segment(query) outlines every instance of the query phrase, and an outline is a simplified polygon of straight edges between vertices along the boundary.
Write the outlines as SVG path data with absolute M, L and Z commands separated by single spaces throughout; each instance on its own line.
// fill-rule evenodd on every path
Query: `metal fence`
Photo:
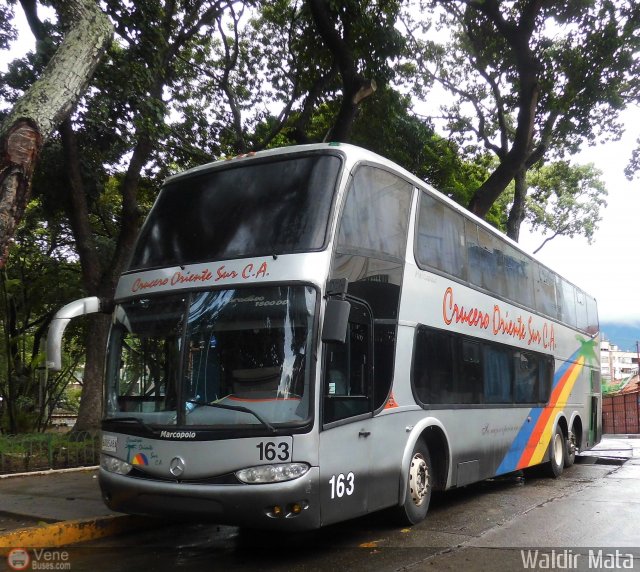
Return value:
M 627 393 L 603 397 L 603 432 L 609 434 L 636 434 L 640 433 L 640 391 L 636 391 Z
M 98 432 L 73 432 L 65 434 L 33 434 L 8 436 L 0 434 L 0 474 L 17 473 L 53 469 L 93 466 L 99 464 L 100 445 Z

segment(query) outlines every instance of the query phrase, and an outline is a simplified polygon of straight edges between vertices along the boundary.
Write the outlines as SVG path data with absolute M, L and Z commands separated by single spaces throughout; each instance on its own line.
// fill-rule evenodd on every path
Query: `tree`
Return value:
M 42 75 L 15 105 L 0 127 L 0 144 L 2 151 L 0 158 L 0 267 L 5 265 L 8 245 L 23 214 L 29 197 L 31 177 L 43 144 L 62 119 L 68 114 L 84 89 L 112 35 L 112 25 L 93 0 L 53 1 L 68 29 L 65 38 Z M 3 20 L 6 14 L 3 9 Z
M 488 175 L 490 164 L 488 160 L 471 162 L 464 161 L 455 142 L 445 139 L 436 133 L 432 124 L 420 118 L 411 112 L 411 99 L 402 95 L 389 86 L 383 86 L 375 95 L 362 103 L 361 112 L 354 122 L 351 137 L 351 142 L 387 157 L 421 179 L 432 185 L 441 192 L 460 204 L 467 204 L 472 190 L 478 187 Z M 329 110 L 325 125 L 329 125 L 335 113 Z M 491 213 L 497 221 L 498 209 Z
M 14 7 L 10 4 L 0 6 L 0 50 L 4 50 L 8 48 L 10 44 L 17 36 L 16 30 L 12 23 L 14 15 Z
M 375 2 L 357 0 L 335 3 L 324 0 L 307 0 L 306 4 L 311 14 L 315 28 L 325 47 L 331 54 L 334 68 L 339 72 L 342 92 L 339 109 L 331 129 L 326 135 L 325 140 L 334 141 L 347 141 L 360 104 L 375 92 L 379 84 L 388 82 L 390 75 L 389 60 L 397 58 L 403 53 L 404 41 L 395 26 L 401 3 L 394 0 Z
M 177 92 L 184 89 L 186 72 L 191 68 L 188 55 L 212 37 L 228 14 L 244 3 L 231 1 L 138 2 L 134 4 L 111 0 L 104 3 L 104 10 L 114 23 L 117 36 L 102 65 L 97 69 L 87 93 L 80 102 L 74 115 L 62 123 L 57 141 L 64 156 L 65 184 L 49 190 L 56 197 L 50 202 L 63 209 L 70 224 L 82 270 L 82 281 L 86 294 L 112 299 L 116 283 L 124 268 L 144 214 L 153 200 L 158 184 L 151 181 L 154 175 L 166 175 L 168 150 L 177 143 L 168 129 L 170 102 Z M 109 320 L 107 315 L 87 316 L 83 395 L 76 427 L 79 431 L 98 427 L 102 409 L 102 375 Z M 30 25 L 40 45 L 48 39 L 47 28 L 34 17 Z
M 0 316 L 2 326 L 0 352 L 0 395 L 4 404 L 0 429 L 13 433 L 45 429 L 54 405 L 64 390 L 82 355 L 77 324 L 69 331 L 63 370 L 45 377 L 43 342 L 50 321 L 56 311 L 69 300 L 81 295 L 78 280 L 79 269 L 77 262 L 69 259 L 69 252 L 72 248 L 70 232 L 59 219 L 49 218 L 41 199 L 33 199 L 27 207 L 22 223 L 17 230 L 7 263 L 0 273 L 0 303 L 3 311 Z
M 441 21 L 452 30 L 451 41 L 445 45 L 419 39 L 414 32 L 413 39 L 423 55 L 421 68 L 431 81 L 439 81 L 455 98 L 455 103 L 443 107 L 449 128 L 472 154 L 478 149 L 469 143 L 474 140 L 497 156 L 498 164 L 486 181 L 476 190 L 469 203 L 470 210 L 483 218 L 511 181 L 515 181 L 515 193 L 507 224 L 507 234 L 517 240 L 521 223 L 525 216 L 526 172 L 544 159 L 574 154 L 583 145 L 608 137 L 617 137 L 622 127 L 617 119 L 621 109 L 637 95 L 639 63 L 637 57 L 640 8 L 635 2 L 623 0 L 602 0 L 562 3 L 528 0 L 512 3 L 502 3 L 497 0 L 435 0 L 432 5 L 442 7 Z M 431 57 L 435 63 L 430 66 L 426 60 Z
M 296 1 L 280 0 L 274 2 L 261 2 L 254 11 L 235 10 L 226 21 L 228 26 L 219 26 L 217 35 L 195 46 L 186 56 L 184 66 L 190 79 L 170 103 L 181 119 L 172 123 L 172 132 L 178 156 L 202 162 L 203 155 L 207 157 L 256 151 L 271 146 L 327 140 L 347 141 L 358 110 L 365 97 L 372 94 L 374 84 L 383 89 L 396 74 L 389 62 L 402 54 L 404 42 L 394 26 L 400 3 L 396 0 L 374 3 L 367 0 L 352 0 L 338 4 L 321 0 Z M 323 121 L 329 108 L 332 114 L 330 123 Z M 320 124 L 326 129 L 320 133 Z
M 538 252 L 544 245 L 557 236 L 561 235 L 571 237 L 582 234 L 591 243 L 600 220 L 600 207 L 606 207 L 607 190 L 600 177 L 602 173 L 591 164 L 575 167 L 563 160 L 533 169 L 528 174 L 527 183 L 533 192 L 527 197 L 528 205 L 526 217 L 533 230 L 541 230 L 543 235 L 550 234 L 534 252 Z
M 141 223 L 165 175 L 225 155 L 277 145 L 321 140 L 331 131 L 382 152 L 393 156 L 459 200 L 467 199 L 466 191 L 484 176 L 485 163 L 477 167 L 459 161 L 457 146 L 436 137 L 424 123 L 407 113 L 408 102 L 389 87 L 396 73 L 390 62 L 401 55 L 405 45 L 394 25 L 399 3 L 392 1 L 373 3 L 367 0 L 316 3 L 340 39 L 337 52 L 321 34 L 308 2 L 283 0 L 274 2 L 178 0 L 128 2 L 107 0 L 101 4 L 115 27 L 116 37 L 71 116 L 64 120 L 45 148 L 50 158 L 38 173 L 43 184 L 34 183 L 34 193 L 50 215 L 63 217 L 74 238 L 74 249 L 81 268 L 81 285 L 85 295 L 112 298 Z M 103 362 L 109 322 L 104 314 L 86 316 L 84 386 L 77 427 L 80 431 L 98 426 L 101 412 Z M 38 43 L 38 52 L 13 66 L 0 91 L 24 90 L 48 57 L 47 46 L 56 46 L 60 34 L 55 25 L 39 20 L 34 10 L 28 19 Z M 355 77 L 375 80 L 379 87 L 376 95 L 356 103 L 346 94 L 349 82 Z M 364 113 L 385 125 L 386 136 L 381 140 Z M 341 49 L 349 50 L 349 65 L 340 69 Z
M 85 100 L 86 110 L 78 114 L 78 129 L 69 121 L 63 125 L 61 136 L 69 178 L 68 214 L 78 247 L 86 291 L 91 295 L 112 299 L 118 278 L 123 271 L 137 235 L 143 211 L 140 193 L 144 188 L 145 170 L 158 155 L 161 145 L 167 138 L 169 117 L 166 97 L 181 89 L 180 75 L 184 54 L 214 31 L 223 17 L 237 2 L 218 1 L 176 2 L 138 2 L 132 4 L 111 0 L 106 3 L 106 12 L 114 21 L 118 38 L 105 63 L 96 74 L 95 82 L 96 92 Z M 89 322 L 86 344 L 87 349 L 83 393 L 77 425 L 79 430 L 96 427 L 101 417 L 102 375 L 109 320 L 104 316 L 94 316 Z M 109 226 L 110 240 L 106 245 L 96 242 L 92 222 L 92 203 L 88 192 L 96 183 L 104 190 L 106 173 L 99 165 L 105 159 L 112 164 L 126 164 L 124 173 L 117 178 L 120 209 L 116 216 L 117 224 Z M 105 129 L 107 137 L 104 148 L 95 150 L 92 158 L 80 152 L 82 141 L 89 141 Z M 84 167 L 87 163 L 97 170 L 98 179 Z

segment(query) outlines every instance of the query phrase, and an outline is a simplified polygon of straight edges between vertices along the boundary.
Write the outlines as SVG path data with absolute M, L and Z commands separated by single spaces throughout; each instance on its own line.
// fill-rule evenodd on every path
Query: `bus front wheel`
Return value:
M 432 490 L 433 480 L 433 474 L 429 451 L 426 445 L 420 439 L 416 444 L 414 448 L 408 470 L 406 491 L 404 501 L 399 507 L 399 517 L 402 524 L 412 525 L 424 520 L 427 514 Z
M 547 475 L 553 478 L 559 477 L 563 471 L 565 465 L 566 445 L 566 440 L 560 426 L 557 426 L 549 445 L 549 460 L 546 466 Z

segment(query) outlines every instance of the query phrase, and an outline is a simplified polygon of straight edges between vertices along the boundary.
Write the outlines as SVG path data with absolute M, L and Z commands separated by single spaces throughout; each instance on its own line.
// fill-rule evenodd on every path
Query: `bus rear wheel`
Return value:
M 575 434 L 572 430 L 569 434 L 569 438 L 566 439 L 565 444 L 566 447 L 564 463 L 564 467 L 567 468 L 573 465 L 575 461 L 577 451 L 576 438 Z
M 406 525 L 414 525 L 421 521 L 426 517 L 430 501 L 433 483 L 433 474 L 429 451 L 426 445 L 420 439 L 416 444 L 414 448 L 408 470 L 406 491 L 404 501 L 398 508 L 398 514 L 400 522 Z
M 559 477 L 562 473 L 565 465 L 566 447 L 566 440 L 560 426 L 557 426 L 549 445 L 549 460 L 545 466 L 546 472 L 550 477 L 555 478 Z

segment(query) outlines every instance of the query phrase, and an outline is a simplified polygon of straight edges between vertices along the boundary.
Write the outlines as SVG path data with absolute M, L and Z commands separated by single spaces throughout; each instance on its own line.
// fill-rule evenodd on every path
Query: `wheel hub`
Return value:
M 563 462 L 563 440 L 560 434 L 556 434 L 554 440 L 553 452 L 555 463 L 560 466 Z
M 409 486 L 412 500 L 416 506 L 420 506 L 424 501 L 429 489 L 429 477 L 427 464 L 424 458 L 419 454 L 417 454 L 412 458 L 409 473 Z

